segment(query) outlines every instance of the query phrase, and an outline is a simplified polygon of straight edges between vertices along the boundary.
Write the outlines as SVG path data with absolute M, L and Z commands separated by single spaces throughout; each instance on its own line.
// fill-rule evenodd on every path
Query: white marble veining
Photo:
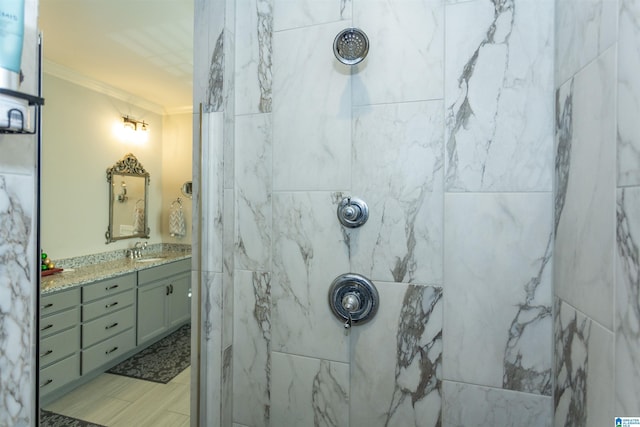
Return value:
M 617 94 L 617 108 L 618 118 L 617 122 L 618 150 L 617 158 L 618 174 L 618 185 L 622 186 L 635 185 L 640 185 L 640 121 L 636 118 L 640 117 L 640 80 L 636 71 L 640 68 L 640 23 L 637 18 L 640 14 L 640 3 L 636 0 L 620 0 L 619 28 L 617 62 L 618 81 Z
M 224 63 L 225 59 L 224 54 L 224 48 L 225 34 L 224 30 L 218 34 L 211 57 L 209 67 L 207 93 L 203 107 L 205 112 L 210 113 L 223 111 L 224 95 L 225 86 L 224 77 L 225 70 Z
M 352 0 L 271 0 L 274 4 L 274 30 L 279 31 L 321 24 L 350 19 L 352 11 Z
M 550 240 L 552 233 L 551 193 L 475 194 L 452 193 L 445 196 L 445 262 L 444 379 L 547 395 L 551 393 L 551 289 Z
M 616 280 L 615 299 L 616 303 L 615 328 L 615 382 L 616 386 L 615 393 L 616 402 L 615 413 L 619 415 L 640 413 L 640 363 L 640 259 L 639 255 L 640 233 L 640 187 L 617 189 L 617 223 Z
M 272 57 L 273 11 L 274 7 L 273 0 L 250 0 L 237 3 L 236 23 L 240 31 L 236 31 L 236 44 L 242 48 L 236 50 L 236 60 L 235 64 L 236 80 L 239 84 L 235 86 L 236 107 L 235 114 L 267 113 L 272 111 Z
M 441 426 L 442 340 L 442 317 L 443 313 L 442 288 L 437 287 L 376 282 L 381 302 L 377 315 L 369 322 L 355 327 L 351 333 L 351 395 L 350 403 L 351 425 L 372 427 L 381 426 Z
M 558 85 L 563 84 L 583 67 L 612 45 L 616 39 L 616 25 L 618 9 L 618 0 L 556 0 L 555 5 L 555 36 L 556 40 L 555 65 L 556 81 Z
M 557 179 L 554 272 L 555 292 L 562 299 L 599 322 L 609 329 L 613 328 L 613 274 L 615 203 L 615 150 L 611 147 L 615 137 L 615 49 L 609 49 L 558 90 L 558 132 L 556 170 Z
M 234 277 L 235 272 L 234 251 L 234 193 L 232 189 L 224 190 L 223 239 L 223 264 L 222 287 L 222 302 L 223 306 L 222 321 L 223 326 L 222 331 L 222 347 L 226 348 L 232 345 L 233 335 Z
M 274 191 L 285 190 L 326 190 L 333 191 L 347 188 L 350 183 L 351 136 L 351 87 L 349 75 L 334 66 L 335 59 L 331 48 L 335 35 L 343 29 L 344 23 L 334 23 L 275 33 L 273 37 L 274 52 L 273 57 L 273 153 Z M 318 46 L 328 46 L 320 50 Z
M 552 177 L 553 115 L 553 3 L 549 1 L 523 1 L 508 0 L 499 2 L 479 1 L 450 4 L 446 6 L 445 118 L 446 122 L 446 190 L 451 191 L 551 191 Z
M 233 354 L 234 348 L 230 345 L 224 349 L 222 356 L 222 371 L 220 389 L 221 387 L 221 426 L 231 426 L 233 417 L 233 402 L 234 398 L 233 393 Z
M 223 188 L 226 190 L 234 190 L 234 185 L 235 175 L 234 171 L 235 165 L 235 129 L 234 118 L 230 113 L 226 112 L 224 114 L 224 130 L 223 153 L 224 158 L 223 165 Z
M 201 340 L 200 344 L 201 348 L 200 358 L 203 362 L 200 366 L 201 387 L 200 392 L 200 419 L 216 425 L 222 418 L 222 410 L 221 403 L 223 395 L 223 373 L 222 320 L 223 305 L 222 298 L 222 273 L 216 273 L 200 272 L 202 285 L 201 294 Z
M 442 0 L 393 0 L 383 1 L 353 0 L 353 24 L 367 33 L 370 43 L 369 53 L 364 61 L 351 69 L 353 76 L 353 105 L 359 105 L 437 99 L 441 99 L 443 95 L 444 29 L 444 8 Z M 350 70 L 349 66 L 343 66 L 346 70 Z
M 444 397 L 442 427 L 478 426 L 525 427 L 552 427 L 552 399 L 548 397 L 510 391 L 467 384 L 446 381 L 443 383 Z
M 226 11 L 225 2 L 221 0 L 194 0 L 194 66 L 193 85 L 194 107 L 202 103 L 205 112 L 217 111 L 210 102 L 214 100 L 218 109 L 222 104 L 222 59 L 222 36 L 225 26 L 224 20 Z M 221 78 L 219 79 L 213 78 L 212 71 Z M 215 92 L 216 96 L 212 96 Z
M 36 380 L 34 373 L 35 363 L 35 344 L 37 337 L 33 314 L 36 309 L 36 288 L 35 284 L 38 265 L 34 265 L 35 241 L 35 203 L 34 196 L 35 180 L 33 176 L 0 174 L 0 425 L 22 427 L 32 425 L 32 416 L 35 412 L 34 403 Z
M 614 411 L 614 354 L 613 333 L 560 300 L 556 299 L 556 313 L 554 329 L 555 341 L 555 366 L 556 378 L 554 394 L 555 407 L 554 416 L 555 426 L 574 426 L 597 427 L 610 424 L 615 416 L 620 414 Z
M 244 271 L 236 271 L 234 323 L 234 368 L 233 379 L 234 401 L 234 413 L 233 420 L 254 427 L 269 427 L 271 406 L 270 395 L 272 377 L 271 372 L 271 289 L 270 274 Z
M 211 271 L 222 272 L 223 250 L 223 140 L 223 113 L 203 113 L 202 123 L 203 127 L 202 132 L 203 137 L 202 146 L 202 162 L 203 166 L 200 177 L 200 190 L 205 196 L 201 197 L 202 209 L 202 216 L 206 219 L 201 222 L 202 228 L 199 232 L 202 239 L 202 250 L 205 255 L 201 261 L 201 267 L 203 271 Z
M 340 427 L 349 425 L 349 365 L 347 364 L 274 352 L 272 356 L 272 373 L 271 406 L 272 426 L 299 426 Z
M 272 147 L 271 138 L 272 130 L 270 114 L 258 114 L 236 117 L 236 217 L 235 246 L 236 268 L 254 271 L 269 271 L 271 264 L 271 234 L 272 213 L 271 209 L 272 189 Z
M 337 201 L 342 198 L 337 194 L 325 192 L 275 193 L 273 197 L 273 272 L 271 284 L 272 292 L 272 350 L 344 362 L 348 361 L 348 339 L 341 322 L 334 317 L 327 302 L 327 293 L 330 285 L 337 276 L 349 271 L 348 248 L 342 229 L 336 217 Z
M 370 209 L 369 218 L 365 226 L 350 232 L 351 268 L 373 280 L 437 284 L 442 283 L 443 209 L 443 137 L 442 101 L 430 101 L 354 108 L 352 195 L 366 200 Z

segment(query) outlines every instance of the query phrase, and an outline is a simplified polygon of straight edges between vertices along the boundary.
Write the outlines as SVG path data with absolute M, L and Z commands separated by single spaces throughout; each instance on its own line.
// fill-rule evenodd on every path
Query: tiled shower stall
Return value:
M 638 243 L 640 236 L 640 80 L 635 72 L 640 64 L 640 0 L 195 0 L 194 106 L 195 283 L 201 286 L 201 372 L 199 419 L 202 426 L 524 426 L 613 426 L 613 415 L 640 415 L 640 297 Z M 34 307 L 35 240 L 34 169 L 12 137 L 0 134 L 0 256 L 2 272 L 0 307 L 0 425 L 33 426 L 34 316 L 22 307 Z M 381 305 L 374 319 L 347 332 L 328 308 L 327 293 L 333 278 L 347 271 L 362 274 L 377 284 Z M 341 65 L 332 54 L 333 38 L 350 25 L 364 29 L 371 43 L 368 59 L 356 66 Z M 335 217 L 337 204 L 345 194 L 360 197 L 370 205 L 370 220 L 358 229 L 344 229 Z
M 195 102 L 203 104 L 202 172 L 203 246 L 213 256 L 206 259 L 203 323 L 207 341 L 208 378 L 221 382 L 221 388 L 208 391 L 223 404 L 202 408 L 207 418 L 242 426 L 324 426 L 551 425 L 553 412 L 552 293 L 554 134 L 554 3 L 550 1 L 468 1 L 398 0 L 310 1 L 248 0 L 235 2 L 196 2 L 197 25 Z M 362 274 L 375 282 L 381 298 L 376 318 L 347 332 L 329 309 L 327 294 L 334 277 L 347 272 Z M 352 67 L 337 62 L 332 49 L 335 35 L 351 25 L 365 30 L 371 42 L 366 61 Z M 336 217 L 337 204 L 346 195 L 362 198 L 370 205 L 369 221 L 358 229 L 343 228 Z

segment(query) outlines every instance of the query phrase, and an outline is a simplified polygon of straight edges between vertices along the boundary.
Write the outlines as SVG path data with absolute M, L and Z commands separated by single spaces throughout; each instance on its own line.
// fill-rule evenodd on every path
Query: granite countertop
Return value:
M 64 269 L 62 272 L 47 276 L 41 278 L 41 294 L 45 294 L 106 279 L 180 260 L 191 258 L 191 253 L 182 251 L 164 251 L 156 253 L 148 253 L 144 257 L 137 259 L 133 259 L 125 258 L 97 263 L 80 267 L 70 268 Z M 151 259 L 158 258 L 160 259 L 146 262 L 139 260 Z

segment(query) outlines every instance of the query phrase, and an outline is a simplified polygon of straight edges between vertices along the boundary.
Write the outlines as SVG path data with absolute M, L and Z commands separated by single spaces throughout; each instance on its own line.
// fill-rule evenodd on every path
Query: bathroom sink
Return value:
M 167 257 L 153 257 L 151 258 L 145 258 L 135 259 L 135 262 L 144 263 L 154 262 L 162 260 L 166 258 Z

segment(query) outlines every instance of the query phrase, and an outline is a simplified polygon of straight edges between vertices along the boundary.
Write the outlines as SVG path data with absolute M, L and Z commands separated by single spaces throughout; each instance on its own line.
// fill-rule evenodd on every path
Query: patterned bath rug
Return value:
M 43 427 L 106 427 L 101 425 L 70 417 L 63 415 L 44 410 L 40 410 L 40 426 Z
M 171 334 L 129 358 L 107 371 L 108 373 L 131 377 L 154 382 L 166 384 L 190 365 L 190 333 L 191 335 L 190 323 L 181 327 Z

